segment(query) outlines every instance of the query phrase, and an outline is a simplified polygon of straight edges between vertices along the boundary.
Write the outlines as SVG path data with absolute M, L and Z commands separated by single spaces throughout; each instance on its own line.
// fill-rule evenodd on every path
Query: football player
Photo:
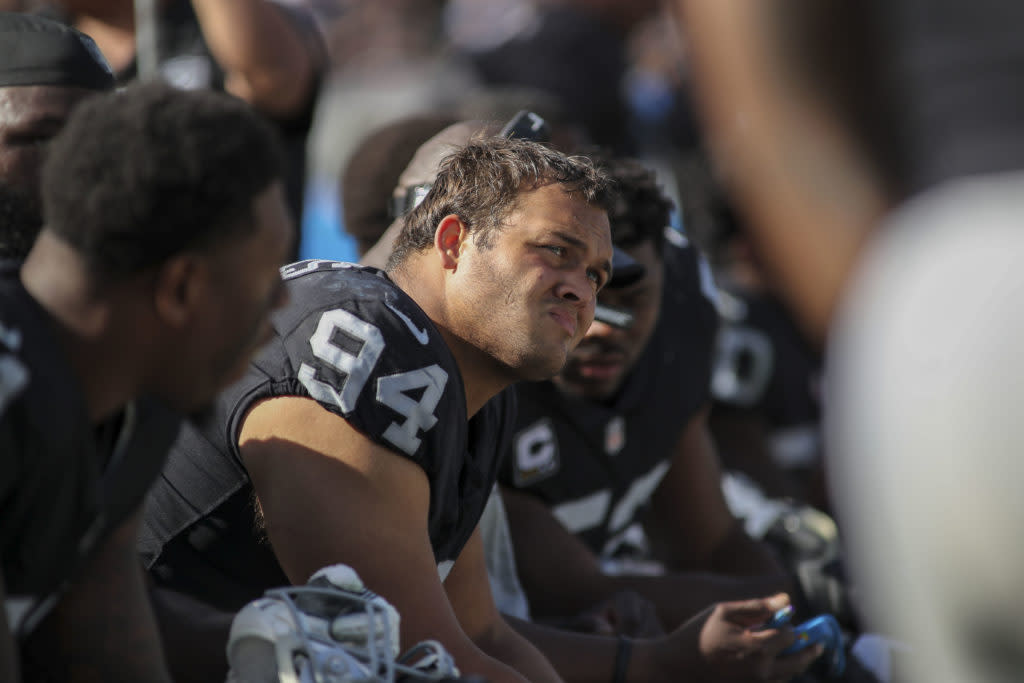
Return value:
M 752 540 L 729 511 L 722 494 L 720 469 L 707 429 L 712 348 L 719 321 L 714 305 L 715 289 L 706 261 L 683 234 L 667 226 L 670 206 L 649 170 L 632 160 L 603 158 L 599 164 L 608 170 L 622 192 L 610 215 L 613 241 L 643 266 L 643 276 L 602 290 L 595 321 L 560 373 L 550 381 L 516 385 L 520 408 L 502 481 L 520 575 L 535 615 L 554 617 L 573 615 L 619 591 L 632 590 L 652 600 L 666 626 L 673 627 L 714 600 L 747 597 L 790 588 L 783 569 L 769 549 Z M 747 576 L 742 581 L 706 572 Z
M 43 170 L 42 190 L 45 224 L 22 266 L 6 264 L 0 276 L 0 547 L 6 626 L 15 640 L 0 651 L 19 649 L 24 680 L 170 680 L 135 549 L 143 499 L 180 426 L 177 415 L 207 406 L 219 389 L 240 376 L 250 355 L 268 336 L 268 313 L 281 303 L 283 288 L 278 267 L 292 245 L 293 233 L 283 194 L 282 161 L 272 130 L 243 103 L 223 95 L 182 91 L 154 84 L 98 95 L 78 105 L 51 145 Z M 80 39 L 72 33 L 31 18 L 20 36 L 35 48 L 43 41 Z M 17 680 L 12 659 L 3 659 L 4 680 Z
M 88 95 L 114 88 L 114 78 L 109 66 L 90 39 L 79 32 L 51 21 L 10 12 L 0 12 L 0 33 L 5 45 L 4 61 L 0 66 L 0 259 L 24 259 L 43 223 L 39 185 L 45 143 L 58 132 L 74 106 Z
M 200 428 L 185 430 L 150 498 L 139 548 L 156 581 L 230 610 L 283 583 L 301 584 L 320 567 L 343 561 L 400 611 L 402 643 L 440 640 L 463 672 L 493 681 L 560 680 L 549 662 L 501 619 L 491 599 L 477 522 L 496 477 L 502 445 L 511 426 L 512 396 L 504 390 L 512 381 L 553 376 L 591 323 L 597 294 L 611 276 L 612 249 L 606 211 L 608 180 L 583 159 L 567 157 L 533 142 L 496 137 L 476 139 L 447 156 L 423 201 L 407 217 L 385 271 L 322 260 L 301 262 L 284 269 L 291 303 L 274 318 L 275 338 Z M 719 606 L 669 639 L 630 647 L 595 649 L 574 642 L 562 650 L 583 676 L 655 681 L 714 664 L 725 670 L 799 671 L 816 652 L 776 661 L 775 656 L 793 640 L 787 631 L 750 631 L 787 598 Z M 719 648 L 702 648 L 701 638 L 710 638 Z

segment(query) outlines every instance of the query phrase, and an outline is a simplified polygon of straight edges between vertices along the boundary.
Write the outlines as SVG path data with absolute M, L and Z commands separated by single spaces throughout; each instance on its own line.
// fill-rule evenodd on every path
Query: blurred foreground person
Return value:
M 826 424 L 832 441 L 830 480 L 870 622 L 911 646 L 906 681 L 1016 681 L 1024 669 L 1024 631 L 1020 624 L 1024 554 L 1019 544 L 1024 508 L 1017 484 L 1024 478 L 1024 424 L 1019 415 L 1024 369 L 1019 350 L 1024 331 L 1018 300 L 1024 281 L 1018 262 L 1024 239 L 1019 225 L 1024 191 L 1024 94 L 1018 86 L 1024 72 L 1024 5 L 1001 2 L 779 2 L 774 5 L 680 1 L 696 81 L 716 151 L 760 249 L 808 331 L 829 345 Z
M 135 549 L 142 502 L 179 428 L 178 414 L 204 409 L 223 386 L 240 376 L 251 353 L 268 338 L 268 314 L 283 301 L 279 266 L 293 243 L 293 228 L 283 196 L 281 157 L 272 131 L 243 103 L 222 95 L 149 85 L 98 96 L 79 106 L 53 142 L 42 176 L 46 223 L 20 271 L 11 263 L 0 274 L 0 550 L 7 636 L 0 638 L 4 680 L 17 680 L 14 650 L 19 648 L 24 680 L 169 680 Z

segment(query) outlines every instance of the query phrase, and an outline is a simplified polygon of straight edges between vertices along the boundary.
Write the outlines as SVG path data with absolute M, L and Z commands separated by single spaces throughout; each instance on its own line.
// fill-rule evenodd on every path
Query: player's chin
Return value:
M 561 385 L 575 395 L 592 400 L 601 400 L 609 398 L 614 394 L 617 387 L 616 383 L 611 381 L 597 380 L 575 376 L 566 377 L 563 373 L 561 377 Z

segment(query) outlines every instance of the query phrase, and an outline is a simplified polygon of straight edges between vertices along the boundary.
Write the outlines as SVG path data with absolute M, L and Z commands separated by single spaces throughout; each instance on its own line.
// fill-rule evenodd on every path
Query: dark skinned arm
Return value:
M 47 667 L 55 679 L 75 683 L 95 682 L 99 683 L 148 681 L 168 683 L 172 680 L 167 667 L 158 629 L 148 599 L 145 580 L 135 551 L 141 511 L 137 511 L 104 540 L 49 615 L 29 638 L 26 647 L 34 662 Z
M 149 594 L 173 677 L 176 683 L 200 683 L 225 680 L 228 672 L 226 648 L 234 613 L 222 611 L 181 593 L 150 585 Z
M 721 489 L 721 467 L 707 427 L 708 407 L 690 419 L 680 436 L 668 472 L 652 496 L 650 517 L 647 521 L 647 530 L 658 557 L 674 570 L 709 571 L 738 576 L 773 576 L 777 578 L 776 588 L 784 590 L 791 589 L 780 561 L 769 547 L 749 537 L 729 509 Z
M 663 624 L 669 629 L 677 626 L 716 601 L 756 597 L 779 590 L 783 582 L 773 577 L 762 579 L 742 579 L 695 572 L 673 573 L 661 576 L 631 575 L 608 576 L 602 572 L 596 556 L 577 538 L 567 531 L 543 503 L 523 493 L 502 489 L 503 499 L 506 506 L 520 580 L 530 601 L 531 610 L 537 618 L 571 616 L 583 611 L 622 591 L 634 591 L 653 603 Z

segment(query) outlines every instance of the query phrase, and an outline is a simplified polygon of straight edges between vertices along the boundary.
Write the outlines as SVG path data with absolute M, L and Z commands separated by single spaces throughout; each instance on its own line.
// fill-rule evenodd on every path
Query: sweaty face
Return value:
M 74 105 L 94 92 L 86 89 L 56 86 L 15 86 L 0 88 L 0 256 L 21 258 L 31 245 L 43 222 L 41 202 L 39 195 L 40 175 L 47 143 L 61 129 Z
M 562 367 L 570 350 L 576 346 L 593 319 L 597 292 L 606 282 L 610 274 L 611 242 L 606 212 L 566 193 L 560 185 L 554 184 L 521 193 L 514 208 L 488 247 L 481 248 L 471 236 L 462 246 L 452 304 L 455 332 L 503 366 L 513 379 L 542 379 L 551 377 Z
M 190 384 L 189 409 L 204 408 L 225 387 L 243 375 L 253 354 L 268 341 L 272 333 L 269 315 L 286 302 L 286 296 L 280 270 L 290 252 L 294 230 L 280 183 L 275 183 L 256 198 L 253 207 L 254 232 L 240 241 L 232 241 L 213 250 L 210 259 L 215 265 L 215 275 L 201 320 L 191 336 L 201 348 L 196 349 L 196 364 L 202 368 Z
M 620 388 L 646 346 L 659 318 L 662 297 L 663 263 L 652 241 L 624 250 L 645 267 L 645 274 L 642 279 L 624 288 L 609 288 L 602 290 L 599 297 L 601 304 L 627 310 L 635 317 L 632 326 L 627 329 L 621 329 L 599 321 L 593 322 L 579 345 L 570 355 L 567 363 L 554 382 L 565 392 L 599 400 L 611 398 Z

